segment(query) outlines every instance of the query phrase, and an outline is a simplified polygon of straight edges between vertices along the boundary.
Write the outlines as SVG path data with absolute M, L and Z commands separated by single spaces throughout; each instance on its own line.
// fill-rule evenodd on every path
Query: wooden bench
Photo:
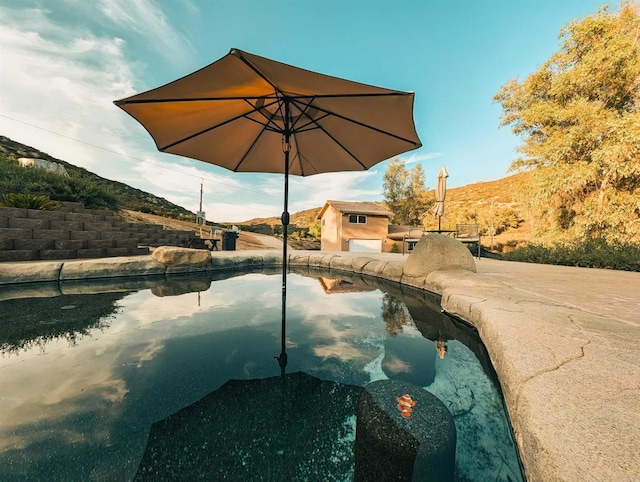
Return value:
M 476 244 L 477 248 L 477 258 L 480 259 L 481 255 L 481 236 L 479 232 L 479 224 L 456 224 L 456 230 L 454 236 L 457 240 L 463 243 L 468 244 Z

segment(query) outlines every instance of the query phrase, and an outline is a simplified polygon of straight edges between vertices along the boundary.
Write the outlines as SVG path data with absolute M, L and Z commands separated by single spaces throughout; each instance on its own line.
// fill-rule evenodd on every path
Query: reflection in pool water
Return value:
M 228 439 L 233 432 L 232 417 L 245 421 L 238 435 L 275 419 L 271 411 L 261 423 L 256 406 L 269 407 L 265 397 L 245 398 L 229 390 L 228 380 L 244 380 L 255 388 L 281 373 L 274 356 L 280 354 L 280 278 L 260 272 L 211 281 L 210 275 L 141 281 L 120 286 L 81 283 L 62 285 L 62 294 L 54 287 L 42 288 L 39 297 L 51 289 L 49 297 L 23 298 L 30 293 L 0 298 L 0 480 L 130 480 L 145 477 L 158 468 L 150 445 L 157 430 L 179 422 L 186 434 L 206 452 L 216 446 L 216 433 Z M 351 480 L 354 471 L 355 403 L 359 389 L 372 381 L 389 378 L 420 385 L 440 398 L 453 414 L 458 434 L 457 461 L 458 480 L 522 480 L 521 473 L 497 384 L 484 348 L 473 330 L 440 314 L 435 300 L 427 294 L 377 280 L 320 272 L 289 275 L 287 327 L 288 376 L 296 379 L 306 390 L 295 408 L 278 401 L 277 409 L 296 413 L 297 421 L 288 421 L 290 441 L 303 437 L 312 413 L 323 418 L 323 442 L 311 449 L 300 442 L 273 448 L 271 455 L 282 456 L 281 465 L 250 452 L 250 443 L 236 445 L 243 454 L 219 458 L 217 469 L 227 471 L 208 480 L 279 480 L 287 467 L 295 465 L 286 475 L 292 480 L 316 480 L 320 473 L 327 480 Z M 207 420 L 193 422 L 192 414 L 206 412 Z M 218 405 L 225 392 L 232 405 Z M 232 454 L 228 444 L 215 452 Z M 185 470 L 173 475 L 188 478 Z M 325 456 L 332 464 L 322 465 Z

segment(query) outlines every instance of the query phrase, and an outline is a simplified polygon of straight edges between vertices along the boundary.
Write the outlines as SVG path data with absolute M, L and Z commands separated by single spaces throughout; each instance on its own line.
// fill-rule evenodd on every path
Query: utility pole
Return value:
M 196 223 L 202 225 L 204 225 L 206 221 L 205 220 L 205 214 L 202 209 L 203 209 L 202 203 L 203 199 L 203 183 L 201 180 L 200 189 L 200 195 L 199 210 L 196 217 Z

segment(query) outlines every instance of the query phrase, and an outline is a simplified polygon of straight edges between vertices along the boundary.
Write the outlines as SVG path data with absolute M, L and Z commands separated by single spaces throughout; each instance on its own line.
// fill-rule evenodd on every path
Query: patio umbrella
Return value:
M 441 231 L 441 218 L 444 214 L 445 210 L 446 184 L 446 178 L 448 177 L 448 173 L 443 165 L 437 176 L 436 184 L 435 193 L 436 202 L 432 211 L 434 215 L 438 217 L 438 230 Z
M 421 146 L 413 121 L 413 93 L 380 88 L 316 73 L 238 50 L 233 48 L 228 54 L 212 64 L 166 85 L 114 102 L 145 127 L 161 151 L 197 159 L 235 171 L 277 173 L 284 173 L 284 208 L 281 218 L 283 226 L 282 323 L 285 324 L 288 208 L 288 179 L 290 174 L 303 176 L 331 172 L 365 170 L 386 159 Z M 281 356 L 286 365 L 283 339 Z

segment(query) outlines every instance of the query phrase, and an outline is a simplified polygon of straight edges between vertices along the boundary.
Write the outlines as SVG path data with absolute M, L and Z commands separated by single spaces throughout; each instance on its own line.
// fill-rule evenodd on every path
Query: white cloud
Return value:
M 87 144 L 105 145 L 105 131 L 98 124 L 108 125 L 112 131 L 125 130 L 118 127 L 123 120 L 112 104 L 113 100 L 133 90 L 136 79 L 133 66 L 125 60 L 122 39 L 96 36 L 84 30 L 65 29 L 66 36 L 62 35 L 62 27 L 49 20 L 43 10 L 16 11 L 0 7 L 3 22 L 0 26 L 0 38 L 2 42 L 2 74 L 0 78 L 0 111 L 3 116 L 0 126 L 2 134 L 33 145 L 29 140 L 38 139 L 37 148 L 76 164 L 95 169 L 107 156 L 92 149 Z M 81 139 L 83 143 L 72 140 Z
M 332 173 L 320 174 L 303 178 L 299 177 L 292 178 L 291 183 L 292 212 L 308 209 L 315 207 L 321 207 L 328 200 L 356 200 L 368 197 L 381 197 L 381 188 L 369 189 L 363 187 L 366 183 L 377 175 L 377 171 L 356 171 L 354 172 Z M 301 197 L 305 201 L 298 201 Z
M 443 153 L 435 152 L 429 153 L 412 153 L 405 155 L 399 156 L 401 160 L 402 160 L 407 164 L 412 164 L 422 162 L 439 158 L 443 156 Z
M 152 0 L 133 2 L 109 0 L 98 4 L 69 2 L 56 3 L 52 10 L 0 7 L 2 56 L 0 83 L 0 134 L 29 145 L 109 179 L 113 179 L 154 194 L 193 211 L 199 207 L 199 185 L 202 178 L 205 186 L 203 206 L 209 220 L 238 222 L 256 217 L 280 216 L 283 206 L 283 177 L 278 175 L 235 174 L 207 164 L 156 152 L 151 139 L 142 127 L 113 105 L 113 101 L 147 88 L 142 77 L 147 70 L 146 64 L 131 60 L 134 46 L 123 39 L 144 36 L 144 43 L 170 56 L 180 51 L 178 58 L 185 59 L 193 50 L 188 41 L 170 25 L 168 18 Z M 380 199 L 376 170 L 360 172 L 322 174 L 303 178 L 294 176 L 290 178 L 289 213 L 322 206 L 327 199 Z
M 239 222 L 248 220 L 254 218 L 278 217 L 281 215 L 283 207 L 281 203 L 275 204 L 268 204 L 252 202 L 244 202 L 240 204 L 234 204 L 226 202 L 220 202 L 214 201 L 206 205 L 206 209 L 207 219 L 217 222 Z
M 149 45 L 154 46 L 165 58 L 178 65 L 188 65 L 194 55 L 193 47 L 187 38 L 173 28 L 162 10 L 151 0 L 104 0 L 98 4 L 101 11 L 116 24 L 120 25 L 132 31 L 145 38 Z

